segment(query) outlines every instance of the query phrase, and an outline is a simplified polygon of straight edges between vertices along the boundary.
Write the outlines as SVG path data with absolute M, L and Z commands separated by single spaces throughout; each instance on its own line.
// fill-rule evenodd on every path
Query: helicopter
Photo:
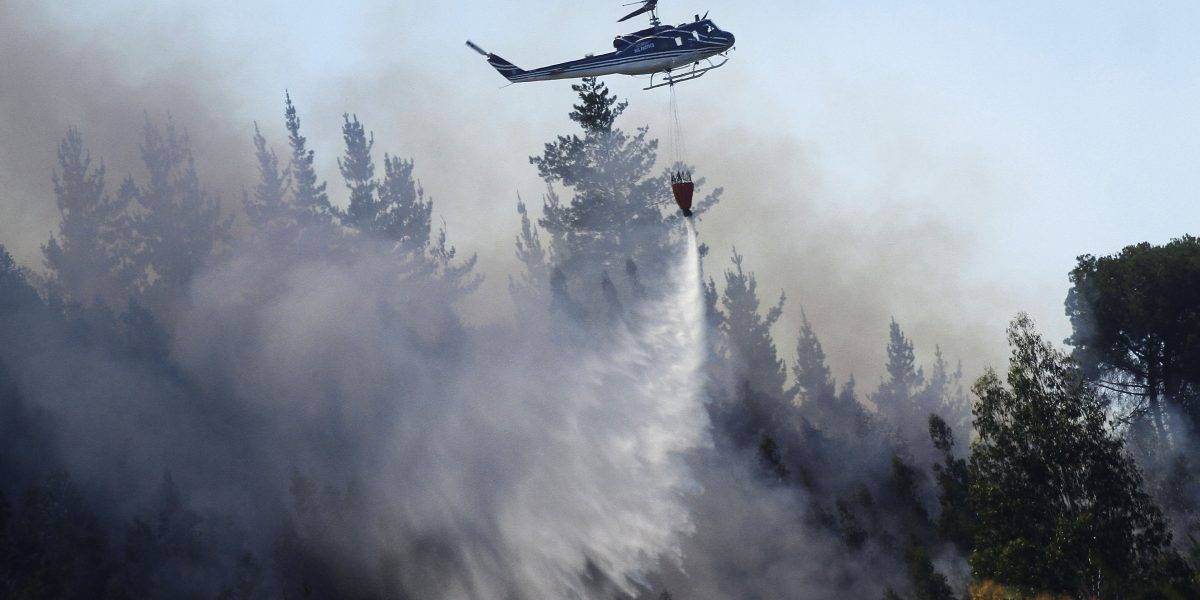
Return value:
M 694 22 L 671 26 L 662 25 L 657 15 L 657 0 L 639 0 L 640 7 L 618 20 L 622 22 L 639 15 L 649 13 L 651 27 L 616 37 L 613 42 L 614 51 L 530 70 L 521 69 L 497 55 L 484 50 L 469 40 L 467 46 L 486 57 L 488 63 L 511 83 L 592 77 L 613 74 L 650 75 L 650 84 L 646 90 L 696 79 L 710 71 L 724 65 L 734 44 L 734 35 L 719 28 L 705 15 L 696 15 Z M 653 78 L 662 74 L 663 80 L 656 84 Z M 715 64 L 712 59 L 718 55 L 723 58 Z M 700 67 L 701 61 L 706 62 L 707 66 Z

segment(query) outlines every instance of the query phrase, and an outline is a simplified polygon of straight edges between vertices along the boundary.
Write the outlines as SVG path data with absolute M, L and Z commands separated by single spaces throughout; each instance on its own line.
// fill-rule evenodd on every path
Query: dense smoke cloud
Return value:
M 624 591 L 661 560 L 679 560 L 681 537 L 694 527 L 683 500 L 696 486 L 683 461 L 686 451 L 707 444 L 707 420 L 698 394 L 703 353 L 702 310 L 695 245 L 680 256 L 667 295 L 645 305 L 643 318 L 616 328 L 609 340 L 590 340 L 562 315 L 540 314 L 536 330 L 465 330 L 435 290 L 403 283 L 387 245 L 364 240 L 351 264 L 297 259 L 289 252 L 247 244 L 197 278 L 172 330 L 170 348 L 182 372 L 165 372 L 100 351 L 74 351 L 65 334 L 34 357 L 6 355 L 27 404 L 53 420 L 63 464 L 90 494 L 118 500 L 114 524 L 154 505 L 166 472 L 191 510 L 229 524 L 207 533 L 210 547 L 251 549 L 257 556 L 271 556 L 285 523 L 294 519 L 296 535 L 317 540 L 317 552 L 341 564 L 339 589 L 355 594 L 415 597 L 557 597 L 588 594 L 585 575 L 590 565 Z M 214 593 L 222 577 L 211 574 L 194 581 L 169 581 L 166 587 L 197 585 Z M 4 347 L 18 350 L 22 344 L 10 338 Z M 29 457 L 35 463 L 51 460 L 48 455 Z
M 184 363 L 210 382 L 225 380 L 250 403 L 250 411 L 281 416 L 264 422 L 255 454 L 271 461 L 252 471 L 284 476 L 290 467 L 321 481 L 358 481 L 364 488 L 364 510 L 347 533 L 364 559 L 393 552 L 403 556 L 397 576 L 415 596 L 557 597 L 579 586 L 579 574 L 588 559 L 619 580 L 643 570 L 642 557 L 677 553 L 678 535 L 691 527 L 679 497 L 690 484 L 679 454 L 703 442 L 705 420 L 696 391 L 700 356 L 700 306 L 694 254 L 683 259 L 676 293 L 646 307 L 656 318 L 646 330 L 622 330 L 595 351 L 574 351 L 545 339 L 546 330 L 526 334 L 494 329 L 473 335 L 455 326 L 446 308 L 396 288 L 390 260 L 382 253 L 356 261 L 352 268 L 318 264 L 296 266 L 276 279 L 281 293 L 263 302 L 246 303 L 235 290 L 253 290 L 274 264 L 242 259 L 201 278 L 175 348 Z M 447 567 L 422 563 L 421 542 L 450 553 L 456 571 L 423 583 L 415 569 Z M 571 325 L 542 314 L 553 335 L 570 335 Z
M 39 248 L 57 225 L 50 184 L 56 142 L 71 126 L 80 127 L 91 150 L 108 167 L 110 184 L 116 186 L 127 174 L 140 175 L 137 140 L 147 117 L 158 120 L 169 114 L 189 135 L 206 182 L 216 187 L 230 207 L 242 187 L 253 182 L 253 167 L 246 150 L 250 118 L 241 123 L 229 117 L 240 112 L 233 89 L 235 68 L 208 55 L 195 27 L 150 27 L 142 16 L 130 15 L 115 22 L 96 20 L 84 32 L 79 24 L 67 24 L 55 16 L 55 7 L 21 0 L 0 6 L 0 122 L 0 237 L 20 262 L 40 269 Z

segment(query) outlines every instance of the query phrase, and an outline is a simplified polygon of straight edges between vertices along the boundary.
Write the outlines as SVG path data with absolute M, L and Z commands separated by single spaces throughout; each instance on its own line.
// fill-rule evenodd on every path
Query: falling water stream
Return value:
M 608 392 L 600 396 L 627 395 L 617 404 L 628 408 L 627 434 L 607 439 L 608 447 L 596 449 L 621 464 L 637 463 L 645 469 L 640 475 L 654 479 L 651 501 L 627 503 L 613 497 L 607 504 L 624 514 L 606 514 L 602 520 L 612 524 L 615 516 L 621 524 L 614 530 L 595 530 L 588 542 L 592 556 L 604 570 L 636 579 L 648 556 L 678 557 L 680 537 L 694 530 L 690 517 L 678 497 L 697 488 L 683 463 L 683 453 L 708 444 L 708 422 L 701 398 L 705 349 L 704 310 L 696 236 L 691 221 L 685 220 L 687 240 L 675 266 L 670 270 L 668 291 L 655 300 L 645 303 L 613 354 L 593 364 L 593 383 Z

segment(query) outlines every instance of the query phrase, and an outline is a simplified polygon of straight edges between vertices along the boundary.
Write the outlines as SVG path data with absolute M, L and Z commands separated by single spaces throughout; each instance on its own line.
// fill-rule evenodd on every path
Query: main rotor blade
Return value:
M 645 4 L 640 8 L 626 15 L 617 21 L 622 22 L 641 14 L 652 11 L 656 8 L 657 0 L 646 0 Z

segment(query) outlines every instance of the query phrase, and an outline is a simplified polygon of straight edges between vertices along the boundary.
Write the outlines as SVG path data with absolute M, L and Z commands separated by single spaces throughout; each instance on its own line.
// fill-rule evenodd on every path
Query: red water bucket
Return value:
M 691 210 L 694 187 L 694 183 L 690 181 L 684 181 L 680 182 L 675 182 L 671 184 L 674 199 L 681 209 L 685 217 L 690 217 L 692 214 Z

